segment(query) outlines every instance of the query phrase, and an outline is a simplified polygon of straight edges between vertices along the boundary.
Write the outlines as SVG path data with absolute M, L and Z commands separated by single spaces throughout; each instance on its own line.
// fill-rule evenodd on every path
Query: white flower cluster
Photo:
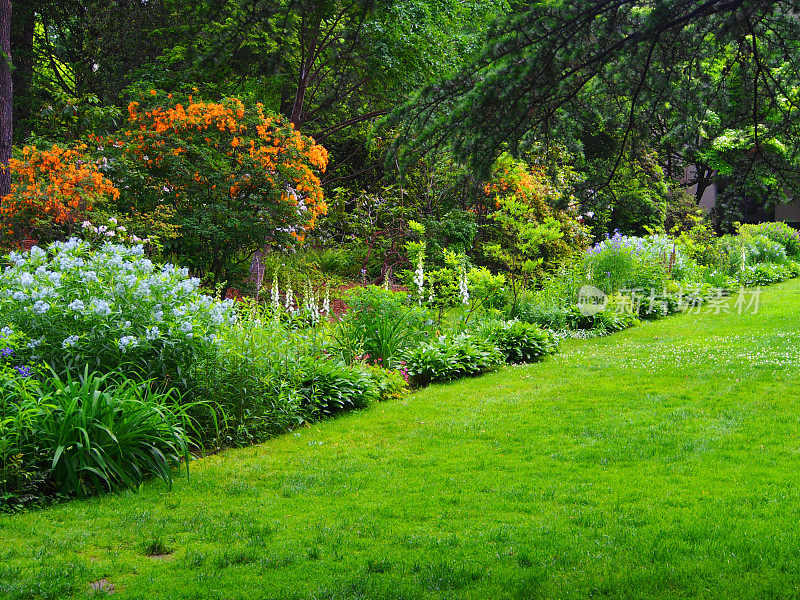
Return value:
M 112 217 L 108 221 L 106 225 L 96 225 L 87 220 L 82 222 L 83 235 L 88 238 L 95 240 L 104 240 L 110 238 L 116 239 L 123 242 L 140 243 L 150 243 L 150 238 L 142 239 L 134 235 L 129 235 L 125 226 L 119 225 L 116 218 Z
M 64 243 L 53 243 L 46 251 L 35 246 L 25 253 L 12 252 L 8 257 L 10 265 L 0 272 L 0 326 L 7 324 L 24 333 L 32 340 L 27 347 L 47 358 L 47 352 L 62 355 L 70 353 L 87 358 L 114 349 L 126 353 L 135 348 L 145 351 L 156 343 L 171 347 L 212 343 L 224 323 L 233 323 L 236 319 L 232 301 L 218 301 L 200 292 L 198 278 L 189 278 L 188 271 L 169 264 L 158 265 L 145 258 L 142 247 L 106 244 L 95 250 L 86 242 L 74 238 Z
M 463 264 L 460 264 L 458 271 L 458 286 L 460 298 L 463 305 L 469 305 L 469 286 L 467 274 L 467 270 Z
M 413 280 L 417 288 L 419 299 L 420 305 L 424 296 L 424 253 L 420 251 L 416 268 Z
M 320 312 L 318 299 L 311 283 L 307 279 L 305 293 L 305 308 L 310 312 L 312 324 L 317 325 L 320 321 Z

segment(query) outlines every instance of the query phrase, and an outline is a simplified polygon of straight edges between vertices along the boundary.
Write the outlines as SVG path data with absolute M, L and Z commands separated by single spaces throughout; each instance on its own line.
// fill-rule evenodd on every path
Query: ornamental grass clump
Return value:
M 18 508 L 45 496 L 56 494 L 84 496 L 138 486 L 147 476 L 156 476 L 171 485 L 175 468 L 188 458 L 190 418 L 174 390 L 164 394 L 155 393 L 148 384 L 122 378 L 90 373 L 86 368 L 79 378 L 42 375 L 38 378 L 13 376 L 7 371 L 0 371 L 0 510 Z
M 187 270 L 168 264 L 158 265 L 146 258 L 141 246 L 128 247 L 109 243 L 98 248 L 72 237 L 68 242 L 55 242 L 46 249 L 34 247 L 24 253 L 11 253 L 8 257 L 9 264 L 0 274 L 0 326 L 10 326 L 30 340 L 20 351 L 20 359 L 45 361 L 58 373 L 81 372 L 86 365 L 100 373 L 117 373 L 153 378 L 171 387 L 186 387 L 188 368 L 198 356 L 212 347 L 223 324 L 236 319 L 231 301 L 218 302 L 200 291 L 198 278 L 189 278 Z

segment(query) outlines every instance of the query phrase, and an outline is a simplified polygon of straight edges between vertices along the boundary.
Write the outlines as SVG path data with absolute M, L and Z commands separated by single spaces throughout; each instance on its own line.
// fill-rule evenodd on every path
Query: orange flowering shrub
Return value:
M 139 210 L 148 210 L 159 204 L 174 205 L 179 234 L 173 247 L 196 271 L 212 275 L 215 281 L 234 280 L 242 271 L 252 253 L 267 246 L 284 247 L 301 242 L 307 232 L 327 210 L 319 177 L 328 164 L 328 152 L 281 117 L 267 112 L 261 104 L 246 106 L 237 98 L 227 98 L 219 102 L 207 102 L 192 96 L 183 98 L 150 91 L 128 106 L 128 125 L 115 141 L 123 160 L 122 183 L 133 190 Z
M 119 190 L 99 171 L 98 166 L 87 158 L 85 145 L 70 149 L 54 145 L 49 150 L 42 150 L 28 146 L 23 149 L 20 158 L 12 158 L 9 164 L 12 174 L 12 192 L 0 199 L 0 233 L 5 241 L 18 246 L 26 236 L 33 236 L 43 242 L 68 234 L 98 206 L 108 199 L 118 199 Z
M 500 156 L 495 164 L 492 177 L 484 186 L 484 194 L 495 205 L 487 210 L 504 210 L 504 201 L 512 199 L 528 207 L 527 215 L 537 223 L 542 224 L 553 218 L 558 222 L 563 236 L 544 244 L 541 249 L 543 270 L 551 271 L 565 262 L 570 256 L 586 247 L 589 240 L 587 231 L 578 218 L 578 200 L 572 195 L 573 189 L 569 173 L 562 168 L 553 178 L 542 165 L 530 165 L 523 161 L 515 159 L 505 152 Z

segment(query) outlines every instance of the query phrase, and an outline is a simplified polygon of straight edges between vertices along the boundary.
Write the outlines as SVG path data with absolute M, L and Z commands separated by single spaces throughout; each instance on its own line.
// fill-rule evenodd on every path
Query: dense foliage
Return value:
M 187 372 L 193 363 L 214 341 L 224 321 L 235 319 L 231 302 L 218 302 L 198 290 L 198 279 L 188 277 L 187 271 L 168 264 L 159 265 L 144 256 L 143 248 L 109 244 L 94 249 L 85 242 L 73 238 L 66 242 L 55 242 L 45 250 L 35 246 L 30 251 L 9 254 L 10 263 L 0 275 L 0 304 L 3 324 L 23 333 L 29 340 L 20 353 L 30 361 L 43 361 L 59 373 L 81 371 L 85 365 L 102 373 L 111 373 L 121 369 L 147 377 L 156 376 L 175 385 L 185 385 Z
M 0 62 L 0 87 L 13 83 L 14 119 L 0 111 L 0 197 L 0 399 L 0 468 L 4 504 L 13 507 L 41 497 L 84 495 L 136 486 L 149 475 L 171 482 L 175 467 L 195 453 L 254 443 L 343 412 L 400 397 L 407 389 L 543 359 L 557 350 L 558 340 L 606 335 L 678 312 L 757 310 L 758 287 L 800 275 L 800 234 L 787 223 L 763 223 L 798 187 L 798 13 L 792 2 L 611 1 L 393 0 L 114 3 L 16 2 L 8 37 L 13 63 Z

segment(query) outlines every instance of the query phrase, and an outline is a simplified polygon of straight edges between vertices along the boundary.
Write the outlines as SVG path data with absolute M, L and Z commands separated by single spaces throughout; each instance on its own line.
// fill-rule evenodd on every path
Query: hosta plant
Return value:
M 504 355 L 494 343 L 482 337 L 463 333 L 454 336 L 443 335 L 428 342 L 422 342 L 405 353 L 404 358 L 410 379 L 415 385 L 425 385 L 431 382 L 456 379 L 463 376 L 479 374 L 496 368 L 504 362 Z
M 557 350 L 557 343 L 554 338 L 552 332 L 543 329 L 537 325 L 517 320 L 503 322 L 493 322 L 485 326 L 483 336 L 492 342 L 501 350 L 507 363 L 514 364 L 532 362 Z

